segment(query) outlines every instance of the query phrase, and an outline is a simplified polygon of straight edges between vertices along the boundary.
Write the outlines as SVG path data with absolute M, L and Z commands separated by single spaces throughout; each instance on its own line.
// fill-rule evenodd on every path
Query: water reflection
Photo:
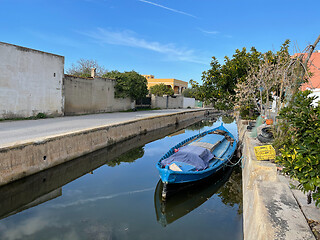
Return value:
M 225 240 L 230 239 L 242 239 L 242 216 L 239 212 L 238 196 L 240 196 L 237 185 L 238 178 L 234 178 L 235 168 L 226 183 L 217 190 L 211 189 L 211 185 L 207 185 L 208 189 L 197 187 L 202 193 L 203 199 L 194 190 L 192 199 L 180 201 L 182 205 L 190 201 L 188 215 L 180 208 L 180 218 L 164 228 L 157 221 L 154 202 L 155 198 L 154 189 L 160 179 L 155 164 L 165 153 L 168 149 L 178 142 L 196 134 L 199 130 L 191 130 L 185 129 L 190 122 L 146 134 L 90 154 L 10 184 L 0 188 L 0 218 L 5 218 L 0 220 L 0 239 L 8 240 L 45 239 L 72 239 L 76 240 L 99 239 L 151 239 L 155 240 L 170 239 L 180 240 L 207 239 Z M 237 132 L 236 125 L 234 123 L 226 125 L 236 137 Z M 221 125 L 221 118 L 213 123 L 213 127 Z M 205 131 L 212 127 L 206 126 L 199 131 Z M 165 207 L 167 211 L 176 212 L 169 208 L 170 204 Z M 227 196 L 229 191 L 233 196 Z M 172 134 L 174 131 L 181 134 Z
M 179 185 L 179 187 L 169 190 L 175 192 L 169 198 L 163 201 L 161 193 L 162 192 L 163 184 L 160 179 L 157 185 L 154 196 L 154 202 L 157 220 L 164 228 L 169 224 L 170 224 L 186 215 L 203 204 L 205 202 L 211 198 L 213 194 L 218 194 L 218 191 L 226 192 L 221 189 L 228 180 L 232 172 L 232 168 L 228 168 L 202 181 L 192 184 L 187 184 Z M 228 197 L 226 196 L 225 200 L 228 201 Z
M 94 170 L 102 166 L 102 165 L 115 166 L 119 165 L 124 162 L 132 162 L 144 156 L 144 145 L 149 142 L 160 139 L 173 132 L 179 131 L 199 120 L 200 119 L 192 119 L 194 120 L 182 122 L 178 125 L 173 126 L 163 129 L 150 132 L 144 135 L 140 135 L 123 142 L 111 146 L 91 153 L 73 160 L 49 169 L 0 187 L 0 219 L 2 219 L 40 204 L 53 199 L 62 195 L 61 187 L 88 173 L 92 174 Z
M 226 183 L 218 190 L 216 194 L 220 197 L 221 201 L 226 205 L 233 207 L 236 206 L 238 214 L 241 215 L 242 213 L 242 172 L 241 167 L 238 165 L 233 168 L 233 171 L 230 177 Z M 236 161 L 235 159 L 234 162 Z
M 204 128 L 205 127 L 209 127 L 213 126 L 213 124 L 217 121 L 216 117 L 207 117 L 198 122 L 186 128 L 188 130 L 200 130 Z
M 225 124 L 229 124 L 233 122 L 234 121 L 234 117 L 231 115 L 225 114 L 227 115 L 223 115 L 222 118 L 222 122 Z
M 112 160 L 109 160 L 106 164 L 111 167 L 115 167 L 115 166 L 119 165 L 124 162 L 129 162 L 127 163 L 133 162 L 138 159 L 143 157 L 144 153 L 144 149 L 143 147 L 140 147 L 132 149 L 118 157 Z
M 179 131 L 177 131 L 167 136 L 169 137 L 178 136 L 176 135 L 184 134 L 185 133 L 185 129 Z

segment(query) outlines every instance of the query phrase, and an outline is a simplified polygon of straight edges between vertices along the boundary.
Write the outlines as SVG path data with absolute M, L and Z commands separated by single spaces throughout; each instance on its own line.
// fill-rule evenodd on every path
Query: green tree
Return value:
M 163 83 L 159 83 L 161 84 L 157 84 L 151 87 L 150 88 L 150 93 L 155 95 L 157 96 L 170 95 L 170 96 L 174 95 L 174 90 Z
M 103 75 L 103 77 L 110 78 L 112 78 L 116 80 L 115 91 L 115 97 L 120 98 L 130 97 L 131 99 L 135 100 L 143 98 L 148 94 L 147 83 L 147 81 L 145 77 L 134 71 L 126 72 L 122 73 L 118 71 L 111 71 Z
M 182 94 L 183 96 L 189 98 L 195 98 L 197 99 L 196 95 L 196 91 L 198 91 L 194 88 L 188 88 L 186 89 L 182 92 Z
M 120 78 L 120 76 L 124 73 L 122 73 L 117 70 L 114 70 L 107 72 L 101 77 L 115 79 Z
M 223 115 L 222 118 L 222 122 L 225 124 L 229 124 L 233 122 L 234 122 L 234 117 L 231 115 Z
M 189 83 L 192 87 L 191 88 L 193 92 L 194 98 L 196 98 L 196 99 L 204 102 L 206 101 L 206 97 L 207 93 L 206 94 L 207 87 L 205 87 L 201 85 L 197 82 L 191 79 L 189 82 Z
M 224 63 L 222 66 L 215 57 L 212 57 L 212 60 L 210 64 L 211 69 L 207 70 L 202 73 L 202 86 L 193 81 L 191 84 L 193 88 L 197 89 L 199 99 L 203 101 L 207 104 L 211 103 L 215 108 L 224 110 L 231 109 L 235 100 L 236 90 L 236 84 L 239 82 L 245 81 L 248 72 L 249 66 L 254 64 L 259 63 L 261 57 L 261 53 L 257 51 L 253 46 L 248 53 L 245 47 L 241 51 L 237 49 L 231 60 L 227 55 L 224 59 Z
M 248 68 L 247 75 L 243 81 L 238 81 L 236 89 L 236 99 L 237 103 L 240 107 L 240 111 L 243 118 L 248 113 L 252 113 L 255 107 L 262 115 L 267 114 L 264 109 L 267 109 L 270 116 L 269 108 L 264 108 L 261 106 L 270 106 L 271 92 L 280 97 L 284 87 L 287 89 L 287 95 L 289 91 L 287 87 L 291 85 L 292 81 L 288 78 L 283 77 L 292 59 L 288 51 L 290 41 L 286 40 L 281 46 L 280 50 L 276 52 L 269 51 L 260 55 L 259 61 L 251 61 Z M 256 103 L 258 98 L 260 105 Z M 286 80 L 284 85 L 284 80 Z
M 93 60 L 83 59 L 82 58 L 78 60 L 76 64 L 73 63 L 71 67 L 67 70 L 67 74 L 82 77 L 91 77 L 91 70 L 92 68 L 96 68 L 96 75 L 101 77 L 103 75 L 107 73 L 107 71 L 103 66 L 99 65 L 97 61 L 95 60 Z
M 142 147 L 138 147 L 133 149 L 132 149 L 125 153 L 124 153 L 118 157 L 112 160 L 107 162 L 106 164 L 109 166 L 114 167 L 118 165 L 119 165 L 124 162 L 131 163 L 138 159 L 143 157 L 144 153 L 144 148 Z

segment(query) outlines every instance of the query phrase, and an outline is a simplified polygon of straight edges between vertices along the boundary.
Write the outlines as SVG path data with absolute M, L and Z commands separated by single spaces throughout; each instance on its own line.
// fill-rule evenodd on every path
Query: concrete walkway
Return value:
M 195 111 L 195 109 L 169 109 L 165 110 L 140 111 L 134 112 L 127 112 L 105 113 L 88 115 L 63 117 L 33 120 L 9 121 L 0 122 L 0 148 L 7 147 L 34 139 L 72 132 L 103 126 L 120 123 L 150 117 L 182 112 Z
M 290 240 L 311 239 L 316 239 L 312 232 L 308 223 L 311 221 L 317 222 L 320 218 L 319 211 L 314 205 L 306 205 L 306 197 L 300 191 L 290 188 L 289 179 L 281 174 L 277 171 L 277 165 L 269 161 L 258 161 L 253 150 L 255 146 L 268 145 L 260 143 L 256 138 L 251 137 L 251 133 L 247 131 L 247 121 L 240 121 L 238 123 L 239 139 L 241 139 L 243 146 L 242 179 L 243 187 L 243 231 L 245 240 L 269 239 Z

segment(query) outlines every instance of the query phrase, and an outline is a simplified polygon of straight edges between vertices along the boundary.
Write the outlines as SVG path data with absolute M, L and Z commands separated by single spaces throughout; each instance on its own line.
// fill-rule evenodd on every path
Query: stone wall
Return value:
M 64 67 L 64 57 L 14 45 L 0 42 L 0 118 L 11 118 L 35 116 L 39 113 L 44 113 L 50 116 L 59 116 L 63 115 L 64 102 L 62 90 Z
M 94 77 L 96 78 L 83 78 L 69 75 L 65 75 L 64 80 L 65 108 L 65 115 L 71 115 L 84 114 L 106 112 L 110 112 L 127 110 L 133 108 L 131 100 L 128 98 L 115 98 L 114 95 L 115 90 L 114 87 L 116 82 L 112 79 L 102 78 Z

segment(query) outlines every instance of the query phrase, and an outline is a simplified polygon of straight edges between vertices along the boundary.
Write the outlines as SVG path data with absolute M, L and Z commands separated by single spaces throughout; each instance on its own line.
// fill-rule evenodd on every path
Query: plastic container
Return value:
M 272 125 L 273 124 L 273 120 L 271 119 L 266 119 L 266 124 L 268 125 Z

